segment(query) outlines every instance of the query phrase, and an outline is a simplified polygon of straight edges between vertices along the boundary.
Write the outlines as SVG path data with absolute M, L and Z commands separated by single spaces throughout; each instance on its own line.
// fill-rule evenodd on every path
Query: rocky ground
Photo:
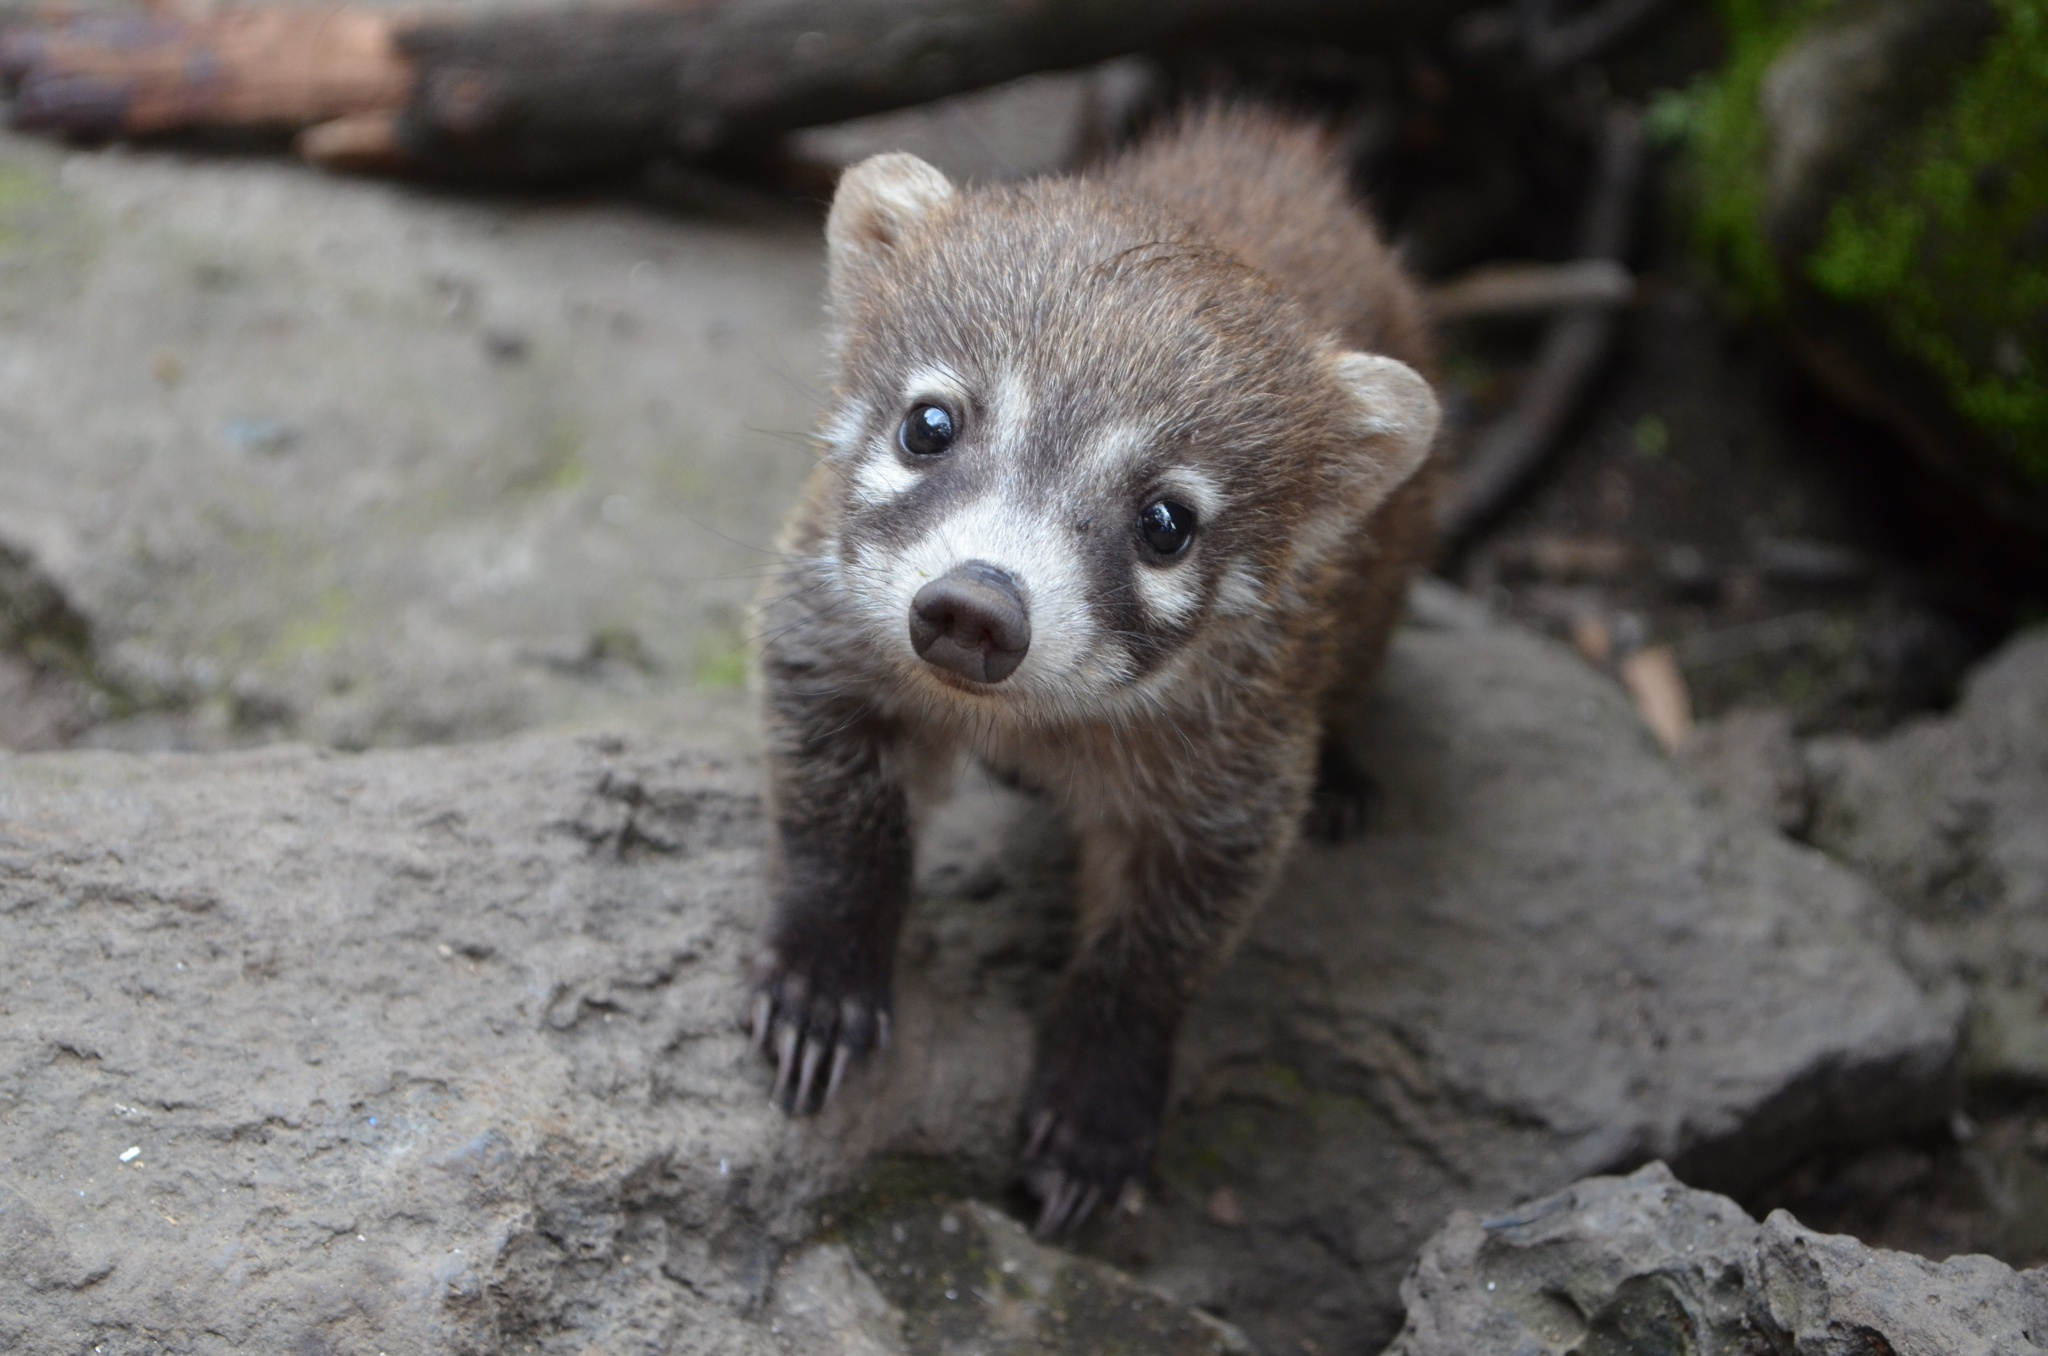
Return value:
M 1365 712 L 1361 750 L 1385 792 L 1363 842 L 1304 852 L 1253 935 L 1189 1021 L 1158 1169 L 1142 1199 L 1065 1252 L 1032 1244 L 1005 1213 L 1031 1023 L 1063 947 L 1066 841 L 1032 801 L 970 786 L 927 843 L 892 1055 L 815 1124 L 781 1119 L 735 1027 L 736 983 L 760 888 L 759 784 L 739 680 L 740 613 L 810 449 L 820 268 L 810 210 L 733 191 L 692 202 L 463 197 L 329 178 L 268 160 L 63 150 L 0 137 L 0 745 L 0 901 L 0 1346 L 11 1351 L 1351 1351 L 1626 1350 L 1690 1322 L 1703 1351 L 1806 1350 L 2048 1348 L 2040 1274 L 1882 1253 L 1807 1225 L 1934 1257 L 1983 1248 L 2020 1267 L 2048 1262 L 2048 862 L 2048 636 L 2024 634 L 1976 669 L 1954 713 L 1896 720 L 1926 702 L 1868 664 L 1803 688 L 1700 686 L 1708 721 L 1680 763 L 1659 751 L 1611 675 L 1503 613 L 1571 637 L 1590 600 L 1621 641 L 1679 640 L 1798 612 L 1801 589 L 1857 588 L 1856 616 L 1952 615 L 1884 582 L 1785 582 L 1783 540 L 1837 542 L 1824 509 L 1763 519 L 1700 551 L 1718 592 L 1642 547 L 1703 476 L 1693 449 L 1751 446 L 1653 398 L 1587 430 L 1555 485 L 1586 484 L 1574 511 L 1538 497 L 1470 566 L 1484 602 L 1426 583 Z M 962 105 L 916 130 L 968 168 L 994 144 Z M 1627 529 L 1615 572 L 1542 544 L 1589 534 Z M 1911 648 L 1951 680 L 1988 640 Z M 1628 360 L 1690 363 L 1682 324 Z M 1047 155 L 1044 142 L 998 147 L 1013 168 Z
M 90 623 L 91 652 L 68 651 L 70 687 L 51 668 L 9 680 L 38 694 L 5 731 L 15 746 L 80 742 L 207 747 L 292 736 L 347 747 L 500 734 L 665 689 L 739 680 L 739 611 L 772 561 L 772 531 L 810 462 L 821 272 L 815 220 L 795 208 L 760 208 L 739 221 L 671 217 L 614 204 L 458 199 L 312 175 L 286 164 L 66 152 L 11 139 L 0 144 L 0 535 L 17 563 L 0 577 L 50 589 Z M 35 643 L 56 628 L 32 613 L 19 625 Z
M 872 1223 L 929 1195 L 1003 1189 L 1035 1009 L 1059 955 L 1062 842 L 1032 802 L 981 789 L 937 829 L 906 951 L 897 1052 L 828 1117 L 792 1124 L 773 1111 L 735 1021 L 736 979 L 760 889 L 758 780 L 737 709 L 695 707 L 659 729 L 352 755 L 291 748 L 219 756 L 46 753 L 0 763 L 9 1033 L 4 1141 L 21 1350 L 274 1348 L 319 1341 L 330 1349 L 775 1350 L 777 1271 L 813 1237 L 842 1243 L 915 1336 L 936 1294 L 996 1284 L 943 1253 L 898 1261 Z M 1575 658 L 1431 586 L 1368 708 L 1362 737 L 1391 807 L 1365 843 L 1304 854 L 1243 950 L 1191 1019 L 1154 1190 L 1088 1245 L 1167 1298 L 1235 1323 L 1263 1348 L 1373 1349 L 1400 1325 L 1400 1277 L 1451 1208 L 1494 1212 L 1585 1175 L 1662 1157 L 1698 1183 L 1745 1190 L 1812 1153 L 1920 1129 L 1946 1115 L 1962 1007 L 1898 959 L 1903 925 L 1867 885 L 1811 850 L 1711 808 L 1649 741 L 1625 699 Z

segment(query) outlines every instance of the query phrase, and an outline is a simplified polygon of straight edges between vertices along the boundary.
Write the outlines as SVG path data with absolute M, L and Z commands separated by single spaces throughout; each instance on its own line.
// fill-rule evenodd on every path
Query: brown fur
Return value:
M 1420 294 L 1353 200 L 1327 136 L 1284 118 L 1213 109 L 1188 119 L 1176 135 L 1155 139 L 1109 168 L 1109 183 L 1168 205 L 1209 236 L 1270 277 L 1308 309 L 1313 321 L 1360 349 L 1397 358 L 1435 380 L 1435 344 Z M 1332 607 L 1342 641 L 1337 669 L 1355 680 L 1331 684 L 1325 695 L 1325 718 L 1333 724 L 1377 667 L 1400 610 L 1408 577 L 1433 555 L 1438 465 L 1433 461 L 1392 494 L 1357 540 L 1357 554 L 1344 571 L 1349 586 Z
M 1435 405 L 1412 372 L 1342 353 L 1384 354 L 1427 371 L 1428 337 L 1417 294 L 1346 193 L 1341 169 L 1316 131 L 1264 115 L 1208 111 L 1091 176 L 960 194 L 914 161 L 851 171 L 830 222 L 841 444 L 812 480 L 784 538 L 793 570 L 764 595 L 762 663 L 780 869 L 756 975 L 756 1032 L 783 1064 L 777 1088 L 798 1110 L 886 1032 L 892 951 L 909 890 L 909 802 L 920 771 L 965 753 L 1060 800 L 1082 837 L 1080 947 L 1042 1046 L 1027 1112 L 1031 1174 L 1051 1229 L 1080 1218 L 1144 1166 L 1163 1105 L 1173 1034 L 1186 1001 L 1234 944 L 1294 843 L 1332 724 L 1380 658 L 1408 576 L 1429 549 L 1429 468 L 1400 481 L 1434 429 Z M 998 492 L 1068 506 L 1073 569 L 1095 582 L 1090 624 L 1049 617 L 1047 647 L 1086 638 L 1085 665 L 983 688 L 918 661 L 889 608 L 890 571 L 946 515 Z M 1120 463 L 1088 460 L 1090 440 L 1122 420 L 1148 431 L 1132 487 L 1180 466 L 1224 487 L 1223 505 L 1183 564 L 1134 558 Z M 893 497 L 863 491 L 860 466 L 900 414 L 905 373 L 939 360 L 964 383 L 959 457 L 877 472 L 911 487 Z M 1169 583 L 1198 601 L 1188 616 L 1160 614 L 1142 596 Z

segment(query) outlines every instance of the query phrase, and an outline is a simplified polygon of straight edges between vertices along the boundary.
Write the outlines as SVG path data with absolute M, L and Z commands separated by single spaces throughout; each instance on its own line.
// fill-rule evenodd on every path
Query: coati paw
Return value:
M 1327 843 L 1338 843 L 1357 837 L 1365 830 L 1379 793 L 1376 783 L 1338 743 L 1325 743 L 1320 756 L 1309 806 L 1303 820 L 1303 834 L 1312 840 Z
M 1086 1121 L 1103 1119 L 1094 1115 L 1085 1120 L 1041 1105 L 1027 1115 L 1029 1138 L 1024 1157 L 1025 1183 L 1041 1205 L 1033 1233 L 1040 1239 L 1052 1239 L 1079 1230 L 1099 1207 L 1115 1208 L 1127 1185 L 1142 1175 L 1157 1133 L 1152 1117 L 1131 1108 L 1092 1108 L 1096 1111 L 1110 1110 L 1109 1123 L 1090 1130 Z
M 886 985 L 859 985 L 794 968 L 771 949 L 757 960 L 752 981 L 751 1026 L 754 1049 L 777 1064 L 771 1098 L 789 1114 L 804 1115 L 831 1105 L 849 1068 L 870 1051 L 887 1048 L 890 1021 Z

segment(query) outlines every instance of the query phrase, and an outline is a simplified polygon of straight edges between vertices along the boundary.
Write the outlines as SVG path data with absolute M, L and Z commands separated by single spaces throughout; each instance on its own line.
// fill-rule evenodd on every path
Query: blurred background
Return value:
M 292 739 L 350 748 L 471 739 L 738 690 L 744 678 L 743 614 L 814 448 L 822 385 L 820 223 L 835 171 L 873 151 L 905 148 L 974 183 L 1084 168 L 1191 100 L 1257 98 L 1327 124 L 1369 209 L 1432 291 L 1452 476 L 1439 571 L 1626 685 L 1667 745 L 1713 775 L 1767 779 L 1758 803 L 1795 838 L 1813 829 L 1797 776 L 1767 781 L 1815 736 L 1880 734 L 1953 703 L 1971 664 L 2048 612 L 2048 22 L 2045 0 L 1418 0 L 1414 3 L 708 3 L 658 10 L 469 3 L 414 17 L 393 9 L 176 10 L 0 8 L 0 62 L 14 129 L 0 135 L 0 748 L 216 749 Z M 1996 1086 L 1972 1103 L 1984 1129 L 1805 1166 L 1762 1201 L 1893 1246 L 2048 1262 L 2044 1215 L 2012 1206 L 2048 1181 L 2048 1125 L 2035 1094 Z

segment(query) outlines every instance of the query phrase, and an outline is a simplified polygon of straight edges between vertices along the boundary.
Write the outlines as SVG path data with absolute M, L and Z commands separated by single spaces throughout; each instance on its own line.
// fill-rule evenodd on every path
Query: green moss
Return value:
M 23 155 L 16 159 L 0 155 L 0 325 L 9 322 L 15 315 L 35 313 L 37 308 L 72 293 L 99 244 L 102 234 L 99 221 L 61 190 L 51 169 L 41 156 Z
M 1782 306 L 1782 284 L 1775 259 L 1764 232 L 1770 140 L 1759 100 L 1769 67 L 1813 19 L 1834 7 L 1834 0 L 1720 0 L 1729 47 L 1722 71 L 1682 95 L 1668 97 L 1652 110 L 1651 131 L 1668 140 L 1683 139 L 1690 147 L 1697 188 L 1694 221 L 1698 242 L 1741 304 L 1765 314 Z
M 53 185 L 46 176 L 19 165 L 0 164 L 0 214 L 12 213 L 45 202 L 53 193 Z
M 714 611 L 697 643 L 694 679 L 699 688 L 731 689 L 746 685 L 750 666 L 750 650 L 740 619 L 719 609 Z
M 1994 0 L 2002 22 L 1983 52 L 1919 125 L 1873 149 L 1855 181 L 1833 206 L 1816 249 L 1795 266 L 1800 282 L 1874 317 L 1896 351 L 1936 374 L 1956 411 L 1991 437 L 2036 484 L 2048 486 L 2048 98 L 2048 0 Z M 1765 233 L 1770 137 L 1760 98 L 1765 76 L 1779 56 L 1839 0 L 1720 0 L 1729 49 L 1723 69 L 1688 90 L 1668 93 L 1653 103 L 1647 123 L 1653 137 L 1686 147 L 1691 217 L 1698 245 L 1739 310 L 1768 316 L 1782 313 L 1788 281 Z
M 330 587 L 324 590 L 313 607 L 292 617 L 282 629 L 268 651 L 266 659 L 271 666 L 282 666 L 300 658 L 316 656 L 332 651 L 345 639 L 353 619 L 354 603 L 348 590 L 338 587 Z
M 1996 0 L 2001 26 L 1977 61 L 1959 75 L 1952 93 L 1911 130 L 1874 149 L 1857 179 L 1830 211 L 1820 242 L 1797 270 L 1816 291 L 1873 315 L 1897 352 L 1926 366 L 1941 380 L 1955 409 L 1995 441 L 2038 484 L 2048 486 L 2048 169 L 2048 0 Z M 1720 0 L 1730 49 L 1721 71 L 1687 91 L 1668 94 L 1651 107 L 1651 133 L 1688 147 L 1696 241 L 1740 310 L 1771 316 L 1783 310 L 1787 280 L 1764 232 L 1770 132 L 1759 102 L 1765 75 L 1779 56 L 1838 0 Z
M 1669 450 L 1671 439 L 1669 425 L 1659 416 L 1650 413 L 1637 420 L 1631 431 L 1631 437 L 1636 453 L 1645 460 L 1659 460 Z
M 697 686 L 709 689 L 737 689 L 745 686 L 749 668 L 749 657 L 745 646 L 735 641 L 708 640 L 702 648 L 694 676 Z
M 1858 186 L 1834 205 L 1820 245 L 1806 262 L 1807 276 L 1820 290 L 1844 302 L 1866 306 L 1881 320 L 1892 343 L 1939 374 L 1957 411 L 1993 437 L 2035 483 L 2048 487 L 2048 0 L 1997 0 L 2002 26 L 1976 65 L 1961 77 L 1953 98 L 1873 164 Z
M 523 457 L 523 463 L 514 467 L 507 481 L 507 490 L 514 494 L 523 494 L 573 491 L 588 479 L 588 466 L 582 456 L 587 436 L 573 420 L 558 417 L 548 425 L 540 437 L 538 446 Z

